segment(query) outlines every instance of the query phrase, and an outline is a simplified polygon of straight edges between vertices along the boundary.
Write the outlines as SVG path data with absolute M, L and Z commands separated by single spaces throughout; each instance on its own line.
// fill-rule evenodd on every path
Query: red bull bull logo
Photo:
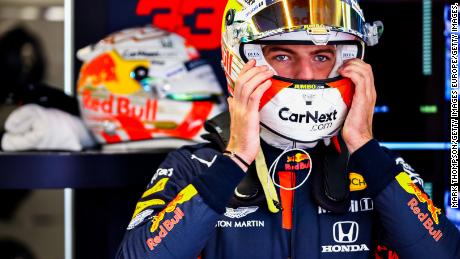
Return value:
M 412 194 L 416 196 L 409 200 L 407 205 L 410 209 L 417 217 L 422 224 L 435 241 L 438 242 L 441 238 L 443 234 L 440 229 L 436 229 L 434 223 L 439 225 L 439 219 L 438 217 L 441 213 L 441 209 L 437 208 L 427 194 L 422 191 L 417 185 L 413 183 L 409 175 L 405 172 L 402 172 L 395 177 L 400 185 L 407 193 Z M 420 203 L 426 203 L 429 214 L 423 212 Z
M 141 90 L 141 86 L 138 81 L 131 77 L 131 73 L 138 67 L 149 67 L 150 63 L 147 59 L 129 60 L 124 59 L 119 55 L 117 51 L 113 50 L 103 54 L 84 64 L 81 70 L 78 85 L 78 91 L 83 91 L 84 88 L 91 89 L 104 89 L 112 93 L 119 94 L 133 94 Z
M 411 183 L 408 184 L 413 188 L 414 192 L 414 193 L 419 201 L 423 203 L 427 203 L 427 208 L 431 215 L 433 219 L 436 224 L 439 224 L 439 220 L 438 215 L 442 214 L 441 213 L 441 209 L 437 208 L 427 194 L 426 194 L 420 190 L 417 185 L 411 182 Z
M 109 54 L 103 54 L 96 58 L 91 62 L 86 65 L 82 68 L 78 85 L 78 88 L 82 87 L 85 84 L 91 83 L 93 85 L 98 85 L 104 82 L 117 81 L 116 69 L 116 65 L 114 61 Z
M 163 220 L 165 215 L 165 213 L 170 213 L 176 210 L 177 205 L 182 204 L 187 201 L 188 201 L 194 196 L 198 193 L 194 186 L 190 184 L 186 187 L 168 204 L 166 208 L 161 211 L 157 216 L 153 218 L 151 227 L 150 232 L 155 232 L 158 228 L 160 224 Z
M 306 154 L 302 153 L 298 153 L 292 156 L 288 156 L 287 158 L 287 162 L 289 163 L 290 162 L 295 162 L 299 163 L 306 160 L 309 160 L 309 156 Z
M 441 209 L 437 208 L 427 194 L 422 191 L 417 185 L 413 183 L 410 177 L 407 173 L 403 172 L 396 176 L 396 178 L 401 187 L 407 192 L 411 194 L 414 194 L 421 203 L 427 203 L 427 208 L 436 224 L 440 224 L 439 223 L 438 215 L 442 214 L 441 213 Z

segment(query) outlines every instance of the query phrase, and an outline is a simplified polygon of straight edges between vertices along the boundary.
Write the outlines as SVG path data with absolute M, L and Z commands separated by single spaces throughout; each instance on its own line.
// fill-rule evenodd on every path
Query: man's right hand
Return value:
M 269 89 L 271 85 L 271 80 L 268 80 L 275 74 L 266 66 L 255 66 L 255 60 L 250 60 L 243 67 L 236 81 L 233 92 L 233 96 L 228 98 L 229 108 L 231 117 L 230 138 L 227 150 L 232 151 L 245 160 L 249 165 L 254 161 L 259 149 L 260 143 L 260 139 L 259 135 L 260 129 L 259 107 L 260 101 L 265 91 Z M 236 159 L 233 160 L 245 171 L 248 169 Z

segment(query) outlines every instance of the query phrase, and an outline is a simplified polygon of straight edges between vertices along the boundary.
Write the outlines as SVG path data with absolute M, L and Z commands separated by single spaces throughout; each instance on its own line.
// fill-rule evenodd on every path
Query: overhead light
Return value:
M 420 108 L 420 112 L 424 114 L 436 114 L 438 112 L 438 108 L 437 105 L 421 105 Z
M 45 9 L 44 14 L 44 19 L 50 21 L 63 21 L 64 19 L 64 7 L 60 6 L 53 6 Z

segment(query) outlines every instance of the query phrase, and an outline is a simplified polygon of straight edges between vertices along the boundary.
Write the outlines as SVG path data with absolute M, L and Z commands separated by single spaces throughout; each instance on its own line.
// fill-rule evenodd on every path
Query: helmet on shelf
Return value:
M 111 34 L 96 44 L 80 49 L 77 54 L 78 58 L 83 61 L 77 85 L 77 93 L 83 119 L 100 144 L 109 144 L 148 140 L 166 141 L 183 140 L 187 142 L 200 142 L 205 119 L 224 111 L 223 92 L 211 67 L 206 61 L 200 58 L 198 51 L 179 35 L 152 27 L 144 27 L 127 29 Z

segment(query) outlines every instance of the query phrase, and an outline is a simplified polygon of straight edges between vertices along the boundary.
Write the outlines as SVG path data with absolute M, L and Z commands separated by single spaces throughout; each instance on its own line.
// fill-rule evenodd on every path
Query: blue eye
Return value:
M 280 61 L 285 61 L 289 60 L 289 57 L 286 55 L 278 55 L 274 57 L 275 60 Z
M 329 57 L 322 55 L 316 55 L 314 58 L 315 61 L 324 62 L 328 61 L 329 59 Z

